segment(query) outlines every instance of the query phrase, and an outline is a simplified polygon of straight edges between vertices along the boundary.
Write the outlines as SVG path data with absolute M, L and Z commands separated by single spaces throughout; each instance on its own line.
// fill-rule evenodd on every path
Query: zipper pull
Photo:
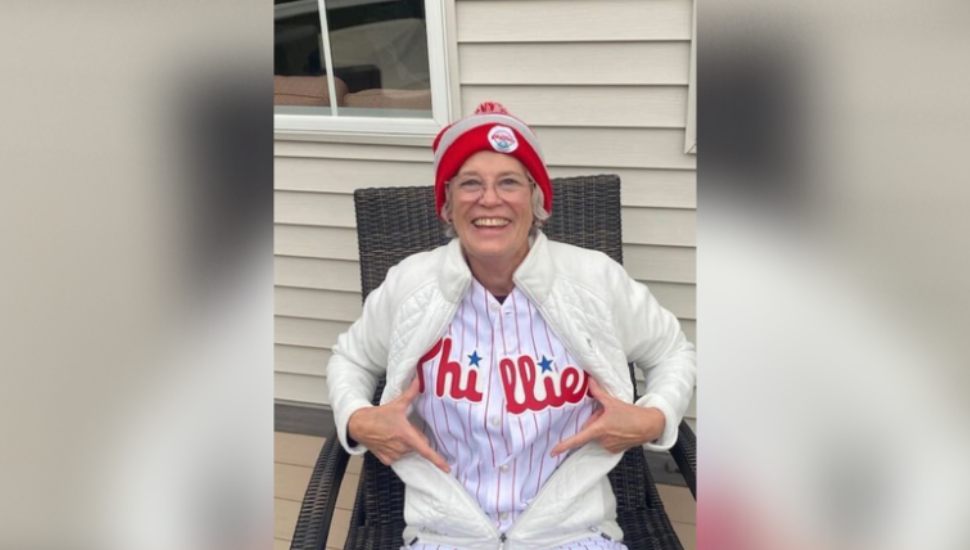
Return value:
M 505 546 L 506 540 L 507 542 L 507 537 L 505 533 L 501 533 L 499 539 L 500 537 L 500 543 L 499 550 L 503 550 Z

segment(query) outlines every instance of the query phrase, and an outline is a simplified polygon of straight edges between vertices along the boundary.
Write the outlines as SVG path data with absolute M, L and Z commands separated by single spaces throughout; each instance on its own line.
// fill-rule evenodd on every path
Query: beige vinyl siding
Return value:
M 274 214 L 277 223 L 299 226 L 318 226 L 352 228 L 356 226 L 353 198 L 351 194 L 342 194 L 277 191 L 275 195 Z M 624 207 L 622 213 L 624 240 L 629 243 L 666 245 L 675 246 L 695 246 L 695 211 L 691 209 Z
M 683 128 L 686 117 L 688 95 L 686 86 L 588 86 L 577 89 L 569 86 L 475 86 L 464 86 L 462 96 L 462 112 L 471 112 L 482 102 L 498 97 L 503 98 L 503 102 L 517 105 L 515 114 L 536 127 L 580 126 L 585 127 L 630 127 Z
M 460 103 L 463 115 L 485 100 L 497 100 L 535 127 L 553 177 L 613 173 L 621 176 L 625 266 L 632 277 L 646 283 L 660 302 L 680 318 L 686 335 L 694 341 L 696 326 L 696 156 L 683 153 L 688 118 L 692 0 L 458 0 L 455 5 Z M 360 285 L 352 192 L 359 187 L 428 185 L 432 180 L 432 155 L 429 143 L 369 144 L 360 142 L 276 140 L 275 149 L 276 398 L 282 400 L 326 404 L 325 366 L 337 336 L 360 314 Z
M 294 374 L 277 370 L 274 374 L 274 395 L 276 400 L 283 402 L 291 402 L 305 404 L 326 404 L 328 392 L 325 376 L 315 375 Z
M 548 163 L 555 166 L 584 167 L 610 166 L 620 168 L 696 169 L 696 157 L 684 153 L 685 130 L 674 128 L 632 128 L 565 126 L 547 126 L 533 125 Z M 277 141 L 275 149 L 277 157 L 343 159 L 383 162 L 387 160 L 421 162 L 429 163 L 433 160 L 430 147 L 413 147 L 322 142 L 318 143 Z M 505 102 L 510 104 L 514 110 L 514 102 Z
M 303 374 L 323 376 L 323 371 L 331 353 L 329 349 L 276 343 L 274 347 L 274 356 L 277 372 L 285 372 L 295 374 Z
M 288 249 L 280 246 L 278 236 L 275 263 L 276 285 L 331 290 L 359 291 L 359 266 L 355 258 L 348 260 L 329 258 L 325 259 L 286 254 L 279 251 Z M 667 282 L 693 285 L 696 281 L 696 250 L 692 247 L 657 246 L 628 244 L 623 247 L 625 269 L 635 278 L 649 284 L 655 282 Z M 320 238 L 325 238 L 333 231 L 329 228 L 310 228 L 319 232 Z M 290 228 L 278 225 L 276 229 L 278 233 Z M 327 274 L 318 276 L 322 271 Z
M 621 41 L 690 40 L 692 5 L 690 1 L 670 0 L 466 0 L 455 3 L 459 43 L 534 42 L 598 42 Z
M 360 291 L 360 273 L 358 261 L 295 257 L 277 255 L 274 260 L 275 285 L 326 290 L 347 291 Z
M 311 191 L 350 194 L 358 187 L 428 185 L 431 171 L 431 162 L 404 162 L 376 160 L 364 163 L 350 159 L 284 157 L 278 156 L 274 162 L 276 191 Z M 678 170 L 651 168 L 622 168 L 604 165 L 575 167 L 550 164 L 549 169 L 552 177 L 561 177 L 608 173 L 618 174 L 621 180 L 623 204 L 627 206 L 645 206 L 679 208 L 696 208 L 696 173 L 692 170 Z
M 669 42 L 545 43 L 487 44 L 463 44 L 458 52 L 462 79 L 465 85 L 533 85 L 537 83 L 548 85 L 568 85 L 585 86 L 594 81 L 598 85 L 688 85 L 688 75 L 682 68 L 688 64 L 690 52 L 689 42 Z M 510 58 L 515 59 L 515 63 L 507 63 Z

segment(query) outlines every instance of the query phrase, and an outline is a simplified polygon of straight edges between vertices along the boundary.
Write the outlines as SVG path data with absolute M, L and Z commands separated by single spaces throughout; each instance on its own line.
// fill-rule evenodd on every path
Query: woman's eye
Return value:
M 480 186 L 481 184 L 480 182 L 473 180 L 467 180 L 459 183 L 459 186 L 466 189 L 474 189 Z

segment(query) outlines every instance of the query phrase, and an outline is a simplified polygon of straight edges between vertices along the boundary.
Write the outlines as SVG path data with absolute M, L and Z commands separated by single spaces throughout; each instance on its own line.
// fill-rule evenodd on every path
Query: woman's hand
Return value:
M 630 448 L 655 440 L 663 434 L 666 422 L 664 414 L 657 408 L 645 408 L 624 402 L 608 394 L 591 376 L 589 382 L 590 395 L 601 404 L 601 408 L 594 413 L 579 432 L 559 442 L 550 452 L 553 457 L 572 449 L 580 447 L 591 441 L 596 441 L 607 450 L 613 453 L 620 453 Z
M 404 393 L 395 399 L 383 405 L 359 409 L 352 414 L 348 422 L 348 433 L 353 439 L 362 444 L 369 450 L 384 464 L 388 466 L 410 452 L 416 452 L 430 461 L 445 473 L 451 471 L 448 462 L 431 448 L 425 436 L 412 425 L 407 418 L 407 409 L 419 392 L 419 381 L 416 376 L 412 383 Z

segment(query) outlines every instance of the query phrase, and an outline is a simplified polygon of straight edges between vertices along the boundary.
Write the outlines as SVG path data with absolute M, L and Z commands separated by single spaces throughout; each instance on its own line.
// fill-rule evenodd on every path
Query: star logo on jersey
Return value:
M 542 359 L 539 363 L 539 365 L 541 368 L 541 372 L 543 373 L 552 371 L 552 361 L 543 354 Z
M 468 355 L 469 361 L 470 366 L 479 367 L 479 365 L 481 358 L 477 353 L 477 349 L 470 355 Z
M 565 365 L 560 370 L 552 371 L 551 367 L 552 361 L 545 357 L 537 364 L 532 356 L 525 354 L 501 358 L 499 362 L 500 376 L 506 399 L 506 410 L 511 414 L 520 414 L 527 411 L 540 411 L 550 407 L 558 408 L 568 404 L 577 404 L 583 400 L 588 390 L 588 375 L 579 367 L 572 365 Z M 549 374 L 541 375 L 548 368 Z M 537 366 L 543 367 L 537 371 Z

